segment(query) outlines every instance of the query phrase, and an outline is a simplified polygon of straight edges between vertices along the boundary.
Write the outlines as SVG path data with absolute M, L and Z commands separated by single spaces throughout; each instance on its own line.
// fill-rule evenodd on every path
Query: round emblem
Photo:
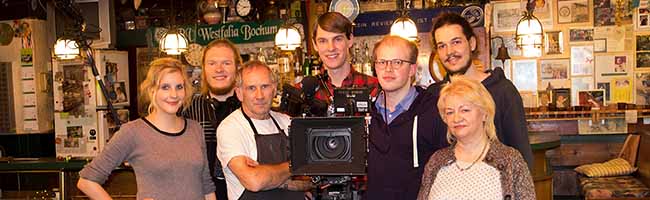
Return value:
M 477 6 L 473 5 L 475 6 L 469 6 L 464 9 L 461 14 L 470 24 L 470 25 L 474 27 L 482 25 L 484 13 L 481 7 Z
M 198 44 L 194 43 L 193 43 L 189 45 L 188 50 L 185 54 L 184 52 L 184 56 L 186 60 L 191 66 L 200 67 L 202 63 L 202 55 L 204 47 Z
M 568 17 L 569 16 L 571 12 L 569 7 L 564 6 L 565 7 L 561 7 L 559 10 L 559 15 L 564 17 Z
M 4 46 L 5 45 L 9 45 L 13 39 L 14 35 L 14 31 L 11 25 L 4 23 L 0 23 L 0 45 Z

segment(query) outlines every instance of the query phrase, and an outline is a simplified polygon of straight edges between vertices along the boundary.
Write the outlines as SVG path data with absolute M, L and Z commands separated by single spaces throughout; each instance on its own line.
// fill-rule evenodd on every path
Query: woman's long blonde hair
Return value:
M 169 57 L 165 58 L 160 58 L 155 60 L 150 63 L 146 78 L 139 86 L 139 100 L 147 109 L 141 111 L 144 117 L 145 116 L 153 112 L 155 108 L 155 101 L 151 101 L 154 99 L 157 90 L 159 86 L 161 77 L 164 75 L 176 72 L 178 72 L 182 75 L 184 84 L 185 92 L 185 96 L 183 100 L 183 109 L 188 107 L 191 99 L 193 90 L 186 71 L 186 66 L 180 61 L 174 58 Z
M 485 131 L 490 141 L 498 140 L 496 133 L 494 121 L 495 113 L 495 104 L 493 98 L 484 86 L 478 81 L 467 78 L 461 75 L 459 76 L 454 76 L 450 77 L 450 83 L 446 84 L 440 92 L 440 97 L 437 106 L 440 114 L 444 120 L 445 112 L 445 108 L 447 104 L 447 99 L 452 96 L 461 98 L 467 101 L 471 102 L 487 115 L 484 125 Z M 454 143 L 456 139 L 448 128 L 447 130 L 447 139 L 450 144 Z

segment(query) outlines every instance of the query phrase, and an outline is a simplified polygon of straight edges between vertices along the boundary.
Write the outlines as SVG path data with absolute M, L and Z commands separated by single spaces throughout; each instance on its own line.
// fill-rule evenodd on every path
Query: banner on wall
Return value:
M 179 32 L 183 33 L 188 37 L 189 43 L 194 43 L 202 45 L 206 45 L 211 41 L 215 39 L 225 38 L 237 44 L 246 43 L 253 43 L 258 42 L 273 41 L 275 35 L 279 29 L 284 23 L 282 20 L 269 20 L 262 22 L 239 22 L 214 25 L 183 25 L 179 27 Z M 154 45 L 158 46 L 159 39 L 163 37 L 167 30 L 167 28 L 159 27 L 155 27 L 154 30 L 156 40 L 154 40 Z
M 467 7 L 452 7 L 429 9 L 414 9 L 409 11 L 409 16 L 416 24 L 419 32 L 427 32 L 431 31 L 433 19 L 439 15 L 447 12 L 458 13 L 464 16 L 470 23 L 473 27 L 483 26 L 484 20 L 483 8 L 476 6 L 469 6 Z M 355 20 L 354 35 L 356 36 L 379 35 L 384 35 L 390 33 L 390 28 L 394 20 L 398 18 L 399 13 L 394 11 L 381 11 L 377 12 L 368 12 L 360 14 Z

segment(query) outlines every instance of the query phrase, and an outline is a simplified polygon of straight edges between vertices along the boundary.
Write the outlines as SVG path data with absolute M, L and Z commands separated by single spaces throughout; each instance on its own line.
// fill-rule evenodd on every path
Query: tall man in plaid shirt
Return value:
M 220 123 L 231 113 L 242 106 L 235 94 L 234 89 L 237 72 L 241 65 L 242 61 L 239 51 L 234 44 L 227 40 L 223 39 L 219 39 L 211 42 L 207 45 L 203 52 L 201 94 L 193 97 L 190 105 L 183 114 L 185 117 L 198 121 L 202 126 L 204 132 L 207 150 L 207 154 L 211 175 L 216 187 L 216 191 L 217 199 L 227 199 L 227 194 L 226 183 L 221 165 L 216 154 L 217 145 L 216 130 Z
M 350 59 L 350 49 L 353 44 L 352 23 L 348 18 L 337 12 L 327 12 L 319 17 L 314 27 L 313 38 L 314 48 L 318 53 L 325 69 L 328 70 L 320 78 L 320 86 L 318 91 L 315 95 L 315 98 L 322 100 L 330 104 L 334 88 L 343 87 L 365 87 L 370 89 L 373 97 L 377 95 L 378 86 L 378 82 L 377 78 L 363 74 L 354 70 L 351 66 Z

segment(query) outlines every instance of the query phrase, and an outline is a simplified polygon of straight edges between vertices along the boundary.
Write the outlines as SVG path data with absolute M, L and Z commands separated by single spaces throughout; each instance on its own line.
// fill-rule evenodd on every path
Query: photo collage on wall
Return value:
M 500 1 L 493 4 L 491 37 L 498 36 L 503 37 L 511 59 L 504 63 L 494 59 L 496 53 L 492 54 L 492 66 L 511 68 L 509 78 L 520 92 L 527 107 L 555 105 L 561 102 L 562 106 L 584 106 L 596 109 L 619 103 L 634 103 L 638 105 L 650 105 L 650 8 L 635 8 L 631 1 L 601 0 L 559 0 L 555 1 L 543 1 L 554 14 L 548 22 L 543 20 L 544 44 L 541 57 L 524 57 L 525 53 L 514 44 L 515 32 L 514 28 L 521 17 L 515 15 L 526 8 L 520 1 Z M 500 40 L 492 40 L 492 52 L 497 52 L 501 44 Z M 537 70 L 535 72 L 527 71 L 534 65 Z M 531 105 L 529 98 L 534 98 L 536 103 Z M 548 27 L 545 23 L 549 22 L 553 22 Z

